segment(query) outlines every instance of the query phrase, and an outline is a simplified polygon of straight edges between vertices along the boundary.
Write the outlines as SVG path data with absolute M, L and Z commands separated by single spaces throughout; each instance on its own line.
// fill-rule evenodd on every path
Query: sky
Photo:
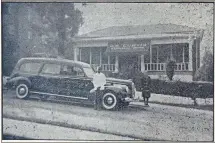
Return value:
M 80 3 L 76 3 L 75 6 L 83 12 L 84 23 L 79 30 L 79 35 L 83 34 L 100 29 L 112 26 L 133 25 L 142 25 L 159 24 L 164 24 L 171 23 L 176 24 L 205 29 L 209 25 L 213 25 L 213 3 L 87 3 L 86 7 Z

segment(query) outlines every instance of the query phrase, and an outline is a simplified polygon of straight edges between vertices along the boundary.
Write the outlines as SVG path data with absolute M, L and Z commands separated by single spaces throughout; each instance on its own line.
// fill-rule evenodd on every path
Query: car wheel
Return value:
M 109 93 L 105 93 L 102 99 L 102 105 L 104 109 L 111 110 L 116 109 L 118 102 L 117 97 L 112 93 L 107 92 Z
M 16 96 L 20 99 L 24 99 L 28 98 L 29 94 L 29 86 L 25 83 L 19 83 L 16 87 Z

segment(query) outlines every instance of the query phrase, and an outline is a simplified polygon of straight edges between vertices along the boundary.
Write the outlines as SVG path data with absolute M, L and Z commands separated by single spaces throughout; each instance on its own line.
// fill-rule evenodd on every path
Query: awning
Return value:
M 138 54 L 147 54 L 149 51 L 150 46 L 150 42 L 145 42 L 133 43 L 129 42 L 131 43 L 121 43 L 123 42 L 119 43 L 120 42 L 116 43 L 109 43 L 106 51 L 106 54 L 129 54 L 133 53 Z

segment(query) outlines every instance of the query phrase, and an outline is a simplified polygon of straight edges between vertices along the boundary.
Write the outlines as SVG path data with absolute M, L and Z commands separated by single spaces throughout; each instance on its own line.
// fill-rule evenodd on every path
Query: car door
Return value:
M 66 96 L 71 96 L 72 98 L 87 99 L 88 99 L 89 93 L 89 92 L 92 88 L 88 85 L 90 85 L 88 79 L 87 81 L 85 75 L 83 71 L 80 67 L 69 65 L 63 65 L 63 67 L 61 69 L 61 86 L 65 89 L 63 89 L 62 93 L 68 95 Z
M 61 65 L 59 64 L 49 63 L 45 63 L 42 68 L 38 76 L 38 80 L 41 82 L 39 84 L 40 92 L 44 93 L 53 94 L 58 94 L 60 90 L 59 84 L 60 85 L 59 79 L 60 73 L 60 69 Z

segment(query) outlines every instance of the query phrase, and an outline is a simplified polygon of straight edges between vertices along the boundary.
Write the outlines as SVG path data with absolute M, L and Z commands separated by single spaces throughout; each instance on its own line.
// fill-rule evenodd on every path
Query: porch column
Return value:
M 101 47 L 100 49 L 100 62 L 99 60 L 100 66 L 102 66 L 102 58 Z
M 150 63 L 152 63 L 152 45 L 150 43 Z
M 89 52 L 90 56 L 90 66 L 92 62 L 92 55 L 91 46 L 90 49 L 90 54 Z
M 141 72 L 144 72 L 145 70 L 144 55 L 141 55 Z
M 78 51 L 76 46 L 75 48 L 74 46 L 74 61 L 77 61 L 77 51 Z
M 116 54 L 115 61 L 115 71 L 117 74 L 119 66 L 118 56 Z
M 192 50 L 193 40 L 189 40 L 189 71 L 193 71 L 193 63 L 192 60 L 193 62 L 192 58 L 193 60 L 192 55 Z

